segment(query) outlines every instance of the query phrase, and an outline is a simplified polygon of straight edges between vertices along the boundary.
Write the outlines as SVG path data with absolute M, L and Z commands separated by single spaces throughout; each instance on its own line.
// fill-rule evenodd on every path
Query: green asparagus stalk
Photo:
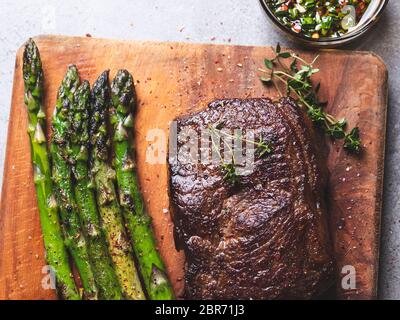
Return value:
M 105 236 L 100 224 L 100 220 L 97 208 L 95 195 L 93 185 L 90 180 L 88 164 L 89 130 L 90 86 L 88 82 L 84 81 L 75 93 L 71 111 L 71 133 L 70 137 L 71 149 L 70 162 L 72 166 L 72 171 L 75 178 L 75 184 L 74 188 L 76 200 L 78 205 L 84 235 L 88 243 L 88 251 L 92 268 L 99 293 L 99 299 L 112 300 L 117 300 L 122 299 L 122 294 L 116 274 L 113 268 L 111 259 L 109 255 Z
M 119 70 L 111 86 L 112 105 L 111 112 L 111 121 L 113 128 L 113 140 L 115 153 L 114 160 L 119 191 L 119 201 L 123 209 L 123 213 L 133 244 L 135 253 L 138 260 L 141 274 L 149 297 L 153 300 L 163 300 L 174 299 L 174 294 L 165 270 L 164 264 L 157 250 L 156 243 L 151 224 L 151 219 L 146 211 L 140 191 L 137 177 L 133 146 L 133 139 L 132 135 L 133 129 L 133 113 L 136 103 L 136 96 L 132 76 L 125 70 Z
M 41 61 L 39 51 L 34 42 L 31 38 L 26 44 L 23 56 L 23 75 L 25 87 L 25 93 L 24 98 L 28 111 L 29 124 L 28 129 L 31 147 L 31 155 L 33 166 L 35 185 L 46 254 L 47 262 L 55 273 L 56 279 L 56 285 L 59 297 L 64 299 L 79 300 L 80 296 L 75 285 L 68 259 L 68 255 L 65 246 L 58 215 L 58 211 L 56 201 L 53 192 L 53 186 L 51 178 L 51 171 L 45 134 L 45 115 L 42 104 L 43 94 L 43 74 Z
M 114 184 L 115 178 L 115 173 L 109 164 L 109 152 L 110 142 L 108 136 L 106 121 L 106 114 L 110 97 L 108 71 L 104 71 L 96 81 L 93 87 L 90 132 L 92 151 L 91 165 L 92 173 L 97 190 L 97 202 L 109 245 L 109 250 L 114 263 L 114 267 L 124 294 L 127 299 L 143 299 L 145 298 L 135 266 L 133 256 L 133 250 L 126 233 L 123 220 L 118 201 Z
M 86 241 L 81 229 L 81 223 L 78 214 L 78 209 L 73 192 L 72 178 L 70 168 L 67 162 L 68 152 L 68 143 L 70 130 L 69 115 L 70 110 L 73 100 L 73 96 L 78 87 L 80 82 L 78 72 L 76 67 L 71 64 L 68 69 L 59 89 L 57 99 L 55 110 L 52 121 L 53 134 L 51 141 L 50 151 L 53 161 L 52 171 L 54 185 L 56 189 L 56 198 L 59 205 L 65 240 L 66 245 L 77 268 L 81 279 L 85 298 L 93 300 L 97 298 L 97 290 L 92 270 L 90 265 Z

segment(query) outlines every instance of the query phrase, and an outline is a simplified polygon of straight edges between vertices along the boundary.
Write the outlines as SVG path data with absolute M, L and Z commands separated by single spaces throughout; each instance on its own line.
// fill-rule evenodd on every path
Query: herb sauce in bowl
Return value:
M 301 34 L 306 37 L 311 39 L 330 38 L 334 38 L 342 36 L 352 30 L 360 21 L 362 17 L 367 10 L 372 0 L 267 0 L 266 2 L 270 10 L 281 23 L 296 33 Z

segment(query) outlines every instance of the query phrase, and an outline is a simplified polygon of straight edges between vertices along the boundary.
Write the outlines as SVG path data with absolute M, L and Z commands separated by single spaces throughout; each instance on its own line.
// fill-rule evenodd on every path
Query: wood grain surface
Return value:
M 35 39 L 41 53 L 45 77 L 45 108 L 49 120 L 54 107 L 57 89 L 68 64 L 77 64 L 82 79 L 87 79 L 92 83 L 104 69 L 109 69 L 112 77 L 120 67 L 128 69 L 136 79 L 139 104 L 135 127 L 137 139 L 139 179 L 147 207 L 152 217 L 159 247 L 178 297 L 182 292 L 184 255 L 175 250 L 172 233 L 167 186 L 166 146 L 169 124 L 176 116 L 203 109 L 209 101 L 217 98 L 276 97 L 277 93 L 271 88 L 263 86 L 258 79 L 257 67 L 262 67 L 264 57 L 273 54 L 270 47 L 235 46 L 179 43 L 161 43 L 122 41 L 58 36 L 40 36 Z M 353 299 L 372 299 L 376 297 L 378 268 L 386 117 L 387 91 L 387 71 L 383 62 L 376 56 L 367 52 L 323 51 L 317 64 L 322 71 L 317 77 L 322 80 L 321 97 L 329 102 L 327 110 L 338 118 L 346 117 L 351 127 L 359 125 L 365 151 L 360 157 L 352 156 L 343 151 L 340 144 L 328 142 L 330 150 L 328 165 L 330 177 L 328 196 L 331 230 L 337 261 L 337 289 L 334 297 Z M 23 84 L 21 72 L 22 47 L 17 53 L 0 212 L 0 299 L 52 299 L 56 297 L 54 291 L 43 289 L 41 284 L 44 276 L 42 269 L 45 264 L 45 256 L 33 181 L 27 126 L 27 116 L 23 100 Z M 342 268 L 347 265 L 354 266 L 356 273 L 356 289 L 342 290 Z M 145 158 L 159 146 L 165 146 L 159 154 L 160 163 L 149 163 Z M 153 141 L 154 129 L 163 131 L 166 138 Z M 302 56 L 310 61 L 316 52 L 301 52 Z

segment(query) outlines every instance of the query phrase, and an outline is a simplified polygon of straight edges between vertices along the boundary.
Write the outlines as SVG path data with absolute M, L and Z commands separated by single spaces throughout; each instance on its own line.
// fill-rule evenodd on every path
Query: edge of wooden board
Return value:
M 383 130 L 384 130 L 381 153 L 381 157 L 380 162 L 381 166 L 377 176 L 377 182 L 379 186 L 378 193 L 376 196 L 377 200 L 377 204 L 375 210 L 377 218 L 376 228 L 377 238 L 378 243 L 376 244 L 377 250 L 377 254 L 375 278 L 375 294 L 374 299 L 378 298 L 379 283 L 379 279 L 380 257 L 382 232 L 381 228 L 382 224 L 381 222 L 382 218 L 383 200 L 384 187 L 385 167 L 386 144 L 387 136 L 387 111 L 389 99 L 389 88 L 388 84 L 389 78 L 389 72 L 385 62 L 378 54 L 372 53 L 375 58 L 381 63 L 384 68 L 385 72 L 385 95 L 384 99 L 385 101 Z
M 374 231 L 377 236 L 377 243 L 375 244 L 377 252 L 377 258 L 375 262 L 374 286 L 372 299 L 377 298 L 378 288 L 379 261 L 381 229 L 381 220 L 384 173 L 384 168 L 386 133 L 388 94 L 388 71 L 386 65 L 380 56 L 370 51 L 348 51 L 333 49 L 322 50 L 324 51 L 342 55 L 356 54 L 368 56 L 372 56 L 376 60 L 378 65 L 383 68 L 386 75 L 385 82 L 386 91 L 383 98 L 385 101 L 385 108 L 382 109 L 384 121 L 382 128 L 384 132 L 383 136 L 383 140 L 380 147 L 380 163 L 378 163 L 376 200 L 375 213 L 376 222 Z M 181 42 L 171 41 L 172 42 L 151 41 L 129 40 L 116 40 L 99 38 L 77 37 L 73 37 L 58 35 L 40 35 L 33 38 L 39 41 L 53 41 L 57 42 L 64 41 L 91 41 L 91 39 L 107 43 L 128 43 L 153 44 L 181 44 Z M 3 173 L 4 171 L 0 204 L 0 232 L 3 232 L 3 223 L 2 214 L 5 205 L 3 202 L 5 189 L 4 178 L 8 170 L 10 171 L 9 165 L 10 162 L 8 149 L 11 138 L 9 133 L 11 125 L 12 115 L 15 111 L 13 107 L 15 100 L 15 95 L 20 93 L 14 89 L 14 87 L 18 74 L 14 68 L 13 87 L 10 115 L 9 119 L 6 152 Z M 237 45 L 231 44 L 191 43 L 187 41 L 187 45 L 200 47 L 205 46 L 219 46 L 224 47 L 228 46 L 241 47 L 257 47 L 262 48 L 271 46 Z M 15 66 L 16 68 L 24 48 L 24 44 L 19 47 L 17 52 Z M 301 49 L 300 52 L 308 52 L 313 51 Z M 0 281 L 2 279 L 0 274 Z M 1 299 L 1 291 L 0 296 Z
M 61 40 L 76 40 L 89 41 L 93 40 L 105 42 L 126 43 L 156 44 L 164 45 L 167 44 L 182 44 L 193 46 L 201 46 L 238 47 L 252 47 L 265 48 L 267 47 L 274 48 L 274 45 L 263 45 L 241 44 L 228 43 L 228 44 L 219 43 L 199 42 L 170 41 L 166 41 L 131 39 L 116 39 L 96 37 L 78 36 L 69 36 L 57 34 L 41 34 L 30 37 L 34 40 L 43 40 L 59 42 Z M 298 51 L 305 52 L 331 52 L 337 54 L 343 54 L 347 55 L 351 54 L 365 55 L 369 55 L 373 57 L 385 68 L 386 72 L 388 71 L 385 61 L 379 55 L 372 51 L 358 50 L 327 49 L 314 50 L 309 48 L 299 48 Z M 16 55 L 17 59 L 25 45 L 25 42 L 17 49 Z M 295 49 L 285 48 L 284 49 L 293 50 Z

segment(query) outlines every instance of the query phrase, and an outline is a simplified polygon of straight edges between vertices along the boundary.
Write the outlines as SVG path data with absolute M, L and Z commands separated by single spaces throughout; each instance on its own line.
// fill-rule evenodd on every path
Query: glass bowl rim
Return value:
M 267 0 L 260 0 L 261 5 L 268 16 L 279 28 L 285 32 L 301 41 L 316 45 L 332 44 L 339 43 L 347 42 L 355 39 L 363 34 L 371 28 L 377 21 L 380 16 L 383 12 L 387 5 L 390 0 L 382 0 L 380 6 L 376 11 L 359 30 L 354 31 L 338 37 L 328 37 L 316 39 L 313 39 L 304 35 L 300 33 L 297 33 L 282 24 L 272 12 L 267 4 Z

